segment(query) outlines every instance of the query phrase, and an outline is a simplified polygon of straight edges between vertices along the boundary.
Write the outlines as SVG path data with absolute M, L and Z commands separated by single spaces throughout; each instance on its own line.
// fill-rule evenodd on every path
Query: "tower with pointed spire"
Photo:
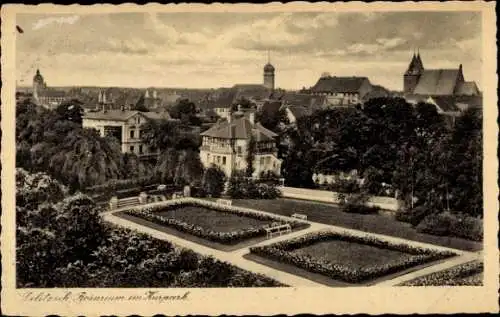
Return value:
M 275 70 L 274 66 L 270 63 L 270 53 L 268 50 L 268 61 L 266 65 L 264 67 L 264 74 L 263 85 L 267 88 L 271 90 L 274 90 L 275 86 Z
M 404 93 L 412 93 L 417 85 L 422 74 L 424 70 L 423 62 L 421 60 L 419 52 L 416 53 L 414 52 L 413 56 L 408 68 L 404 74 Z

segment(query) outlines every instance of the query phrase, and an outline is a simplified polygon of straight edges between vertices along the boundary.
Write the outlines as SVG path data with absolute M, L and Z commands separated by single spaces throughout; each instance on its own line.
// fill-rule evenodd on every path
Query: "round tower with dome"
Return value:
M 38 68 L 35 75 L 33 78 L 33 95 L 35 99 L 38 99 L 39 94 L 45 90 L 46 88 L 46 84 L 43 77 L 40 72 Z
M 274 90 L 275 86 L 275 70 L 274 66 L 270 63 L 270 55 L 268 51 L 268 62 L 264 67 L 264 78 L 263 85 L 267 88 L 271 90 Z

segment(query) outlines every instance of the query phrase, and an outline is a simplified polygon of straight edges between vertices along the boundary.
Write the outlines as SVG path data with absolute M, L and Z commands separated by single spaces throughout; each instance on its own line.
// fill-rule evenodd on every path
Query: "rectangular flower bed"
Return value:
M 400 284 L 400 286 L 479 286 L 483 285 L 482 278 L 483 280 L 483 262 L 477 261 L 473 261 L 453 267 L 449 269 L 423 276 Z
M 254 247 L 250 248 L 251 253 L 280 262 L 293 265 L 310 272 L 324 275 L 332 279 L 352 283 L 360 283 L 380 277 L 402 271 L 415 266 L 457 255 L 452 252 L 436 251 L 404 244 L 393 243 L 369 236 L 356 236 L 345 232 L 341 233 L 328 231 L 309 234 L 293 239 L 261 247 Z
M 160 225 L 170 227 L 178 231 L 196 236 L 211 241 L 223 244 L 233 245 L 247 239 L 266 236 L 266 232 L 264 226 L 274 223 L 289 223 L 293 229 L 306 228 L 308 224 L 298 221 L 290 220 L 274 216 L 251 211 L 247 209 L 239 207 L 222 205 L 207 201 L 196 199 L 187 198 L 167 202 L 160 205 L 143 208 L 132 209 L 124 212 L 125 214 L 143 219 Z

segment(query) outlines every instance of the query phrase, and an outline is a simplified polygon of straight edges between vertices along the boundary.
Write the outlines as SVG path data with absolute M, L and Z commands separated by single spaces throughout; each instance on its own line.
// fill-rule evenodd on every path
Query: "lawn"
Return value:
M 291 251 L 292 254 L 303 255 L 334 263 L 339 263 L 356 269 L 360 269 L 364 267 L 382 265 L 395 260 L 408 256 L 408 254 L 403 252 L 375 247 L 373 246 L 345 241 L 337 240 L 332 240 L 330 241 L 324 241 Z
M 264 246 L 250 247 L 251 260 L 286 271 L 297 269 L 297 274 L 324 284 L 334 286 L 340 282 L 359 285 L 368 284 L 409 272 L 415 269 L 457 255 L 451 252 L 433 250 L 401 243 L 396 243 L 370 236 L 356 235 L 346 232 L 338 232 L 325 231 L 311 233 L 295 238 Z M 324 279 L 318 279 L 318 274 L 330 279 L 331 283 Z
M 225 251 L 231 251 L 266 239 L 266 231 L 264 227 L 273 223 L 284 223 L 283 219 L 271 214 L 265 214 L 235 206 L 227 206 L 219 205 L 209 201 L 197 199 L 180 200 L 168 201 L 160 205 L 143 208 L 135 208 L 125 211 L 116 213 L 116 215 L 139 224 L 198 243 L 217 249 Z M 285 221 L 293 231 L 308 228 L 309 224 L 291 219 Z
M 340 211 L 339 207 L 333 204 L 289 199 L 263 200 L 241 199 L 234 199 L 233 205 L 260 210 L 282 215 L 289 216 L 295 213 L 299 213 L 307 215 L 309 221 L 317 222 L 327 224 L 374 233 L 398 237 L 411 240 L 464 250 L 471 251 L 477 251 L 482 249 L 482 243 L 454 237 L 441 237 L 417 232 L 410 224 L 395 220 L 392 216 L 386 215 L 367 215 L 347 213 Z
M 269 224 L 273 221 L 267 220 L 262 220 L 223 212 L 198 206 L 187 206 L 177 209 L 171 209 L 163 211 L 157 213 L 158 216 L 169 218 L 174 218 L 184 222 L 196 225 L 206 230 L 211 230 L 219 232 L 229 232 L 237 230 L 242 230 L 252 228 L 259 228 L 267 224 Z

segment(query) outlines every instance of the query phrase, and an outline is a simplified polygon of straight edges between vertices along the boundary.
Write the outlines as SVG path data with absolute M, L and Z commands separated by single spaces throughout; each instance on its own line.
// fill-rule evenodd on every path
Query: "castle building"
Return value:
M 60 91 L 48 88 L 46 83 L 38 68 L 35 75 L 33 78 L 33 101 L 37 104 L 49 109 L 53 109 L 60 105 L 66 99 L 67 95 L 64 91 Z
M 270 63 L 270 57 L 268 52 L 268 62 L 264 67 L 263 86 L 272 91 L 275 89 L 275 70 L 274 66 Z

